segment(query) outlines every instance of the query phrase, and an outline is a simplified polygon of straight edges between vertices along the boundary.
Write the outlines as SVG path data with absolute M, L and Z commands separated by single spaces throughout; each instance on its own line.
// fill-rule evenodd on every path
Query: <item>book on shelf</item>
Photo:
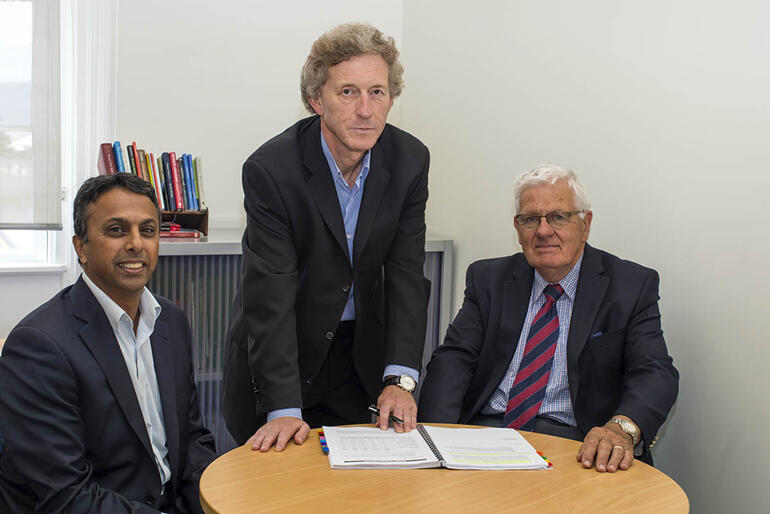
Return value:
M 202 174 L 199 157 L 195 157 L 193 160 L 193 165 L 195 176 L 196 190 L 198 198 L 200 204 L 203 205 L 204 203 L 202 184 Z
M 166 210 L 166 206 L 164 198 L 162 193 L 163 189 L 162 182 L 155 166 L 155 160 L 154 155 L 150 152 L 147 156 L 147 164 L 150 174 L 153 179 L 153 183 L 155 190 L 157 200 L 161 210 Z
M 118 169 L 112 145 L 108 143 L 104 143 L 100 145 L 97 166 L 100 175 L 108 175 L 117 173 Z
M 540 470 L 552 468 L 549 462 L 534 449 L 518 431 L 506 428 L 447 428 L 417 424 L 417 430 L 397 434 L 391 427 L 387 432 L 375 427 L 322 427 L 328 449 L 329 462 L 332 469 L 407 469 L 438 468 L 478 470 Z
M 182 239 L 193 238 L 200 238 L 201 234 L 198 230 L 192 229 L 180 228 L 182 229 L 175 230 L 163 231 L 159 232 L 160 238 L 165 239 L 169 239 L 178 238 Z
M 137 158 L 137 165 L 138 175 L 143 179 L 148 182 L 150 182 L 146 167 L 146 155 L 144 149 L 136 149 L 135 154 Z
M 163 176 L 164 182 L 164 193 L 166 197 L 166 210 L 174 210 L 176 205 L 173 190 L 173 185 L 170 176 L 168 166 L 168 157 L 166 153 L 165 157 L 165 161 L 163 156 L 158 157 L 158 167 Z
M 119 141 L 115 141 L 113 144 L 114 157 L 116 161 L 117 167 L 118 172 L 126 172 L 123 158 L 121 145 Z
M 126 148 L 127 155 L 129 163 L 129 168 L 130 172 L 136 175 L 136 164 L 134 156 L 133 148 L 130 143 Z
M 173 182 L 173 189 L 175 198 L 176 210 L 186 210 L 183 194 L 181 176 L 180 178 L 177 160 L 175 152 L 169 152 L 167 155 L 169 162 L 169 167 L 171 178 Z

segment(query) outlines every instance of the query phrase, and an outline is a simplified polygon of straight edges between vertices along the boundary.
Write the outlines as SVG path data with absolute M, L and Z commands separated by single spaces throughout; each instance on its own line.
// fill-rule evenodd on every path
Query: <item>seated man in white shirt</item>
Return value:
M 202 424 L 192 365 L 190 328 L 184 313 L 170 301 L 152 294 L 145 288 L 158 262 L 160 214 L 152 185 L 135 176 L 121 173 L 91 178 L 82 185 L 75 200 L 73 243 L 83 270 L 81 278 L 24 318 L 8 336 L 0 361 L 0 427 L 6 445 L 0 458 L 0 506 L 4 500 L 13 512 L 201 512 L 198 484 L 203 469 L 215 458 L 213 437 Z

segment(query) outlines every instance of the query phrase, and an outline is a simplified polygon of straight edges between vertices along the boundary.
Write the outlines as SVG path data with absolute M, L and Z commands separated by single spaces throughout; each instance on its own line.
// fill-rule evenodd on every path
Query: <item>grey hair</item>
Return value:
M 575 204 L 576 208 L 581 211 L 586 211 L 590 209 L 590 203 L 585 186 L 580 181 L 575 172 L 569 169 L 553 164 L 543 164 L 521 174 L 514 183 L 514 195 L 515 211 L 518 215 L 520 205 L 521 195 L 524 191 L 532 187 L 545 184 L 553 184 L 560 180 L 565 180 L 573 192 Z M 583 213 L 580 218 L 584 217 Z
M 367 54 L 379 55 L 387 62 L 389 72 L 388 87 L 390 97 L 394 99 L 400 95 L 404 86 L 403 77 L 403 67 L 398 60 L 399 52 L 392 37 L 388 37 L 372 25 L 364 23 L 347 23 L 338 26 L 321 35 L 313 44 L 301 72 L 301 97 L 306 108 L 311 114 L 316 114 L 308 100 L 318 98 L 321 88 L 328 79 L 328 71 L 330 67 L 357 56 Z

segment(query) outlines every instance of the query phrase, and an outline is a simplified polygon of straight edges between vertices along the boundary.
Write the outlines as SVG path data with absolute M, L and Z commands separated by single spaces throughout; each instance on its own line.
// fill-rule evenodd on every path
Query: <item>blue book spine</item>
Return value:
M 190 170 L 188 166 L 187 154 L 182 154 L 182 161 L 186 186 L 186 196 L 187 200 L 188 210 L 195 210 L 194 203 L 194 196 L 192 190 L 193 185 Z
M 119 141 L 115 141 L 113 144 L 113 151 L 115 155 L 115 159 L 118 171 L 119 172 L 125 172 L 125 167 L 122 155 L 122 150 L 121 145 Z
M 170 163 L 169 155 L 167 152 L 163 152 L 161 156 L 162 165 L 164 178 L 166 187 L 166 191 L 169 201 L 168 206 L 168 210 L 172 211 L 176 211 L 176 200 L 173 187 L 173 179 L 171 178 Z
M 199 202 L 196 191 L 196 184 L 193 163 L 191 154 L 186 154 L 187 167 L 190 179 L 190 190 L 192 202 L 192 209 L 198 211 L 199 209 Z

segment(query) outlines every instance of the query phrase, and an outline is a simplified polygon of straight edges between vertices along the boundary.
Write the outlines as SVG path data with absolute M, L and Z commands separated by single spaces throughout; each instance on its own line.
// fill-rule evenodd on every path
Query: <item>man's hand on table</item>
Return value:
M 310 426 L 300 418 L 292 417 L 278 417 L 260 427 L 257 431 L 246 443 L 255 451 L 266 452 L 275 444 L 275 451 L 282 451 L 286 446 L 289 440 L 293 438 L 295 443 L 301 445 L 305 440 L 310 432 Z
M 634 448 L 631 436 L 625 433 L 617 423 L 608 423 L 601 427 L 594 427 L 587 434 L 577 454 L 577 460 L 583 464 L 585 469 L 594 466 L 598 472 L 614 472 L 618 470 L 628 470 L 634 461 Z
M 383 430 L 387 430 L 389 422 L 389 414 L 397 417 L 405 422 L 402 424 L 394 422 L 393 425 L 396 432 L 408 432 L 416 428 L 417 412 L 417 406 L 412 394 L 394 385 L 389 385 L 383 389 L 377 401 L 377 406 L 380 411 L 378 422 L 379 427 Z

